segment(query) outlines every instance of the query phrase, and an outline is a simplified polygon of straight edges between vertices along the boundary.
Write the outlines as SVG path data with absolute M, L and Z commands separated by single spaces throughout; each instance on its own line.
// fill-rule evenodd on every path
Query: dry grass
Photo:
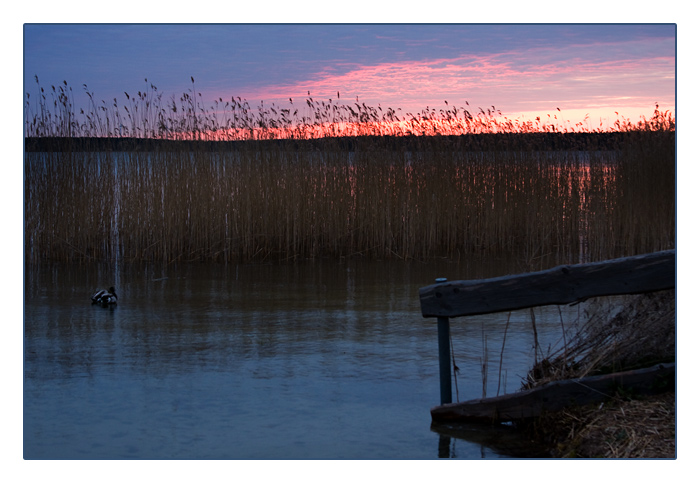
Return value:
M 537 424 L 537 434 L 550 445 L 552 456 L 567 458 L 676 458 L 676 395 L 674 391 L 638 399 L 610 402 L 603 405 L 594 405 L 583 407 L 574 407 L 567 410 L 541 417 Z
M 590 301 L 585 311 L 585 323 L 575 329 L 575 334 L 568 337 L 565 345 L 535 365 L 528 374 L 524 385 L 525 389 L 533 388 L 554 380 L 582 377 L 647 367 L 657 363 L 674 361 L 676 353 L 676 328 L 675 289 L 665 291 L 631 296 L 602 298 Z
M 538 363 L 529 373 L 525 387 L 534 387 L 553 380 L 580 377 L 593 374 L 608 373 L 649 366 L 659 362 L 675 361 L 675 289 L 658 293 L 625 297 L 625 303 L 595 301 L 588 308 L 588 322 L 581 327 L 566 348 Z M 527 426 L 527 431 L 542 444 L 548 444 L 554 457 L 609 458 L 674 458 L 676 454 L 675 390 L 669 387 L 667 392 L 641 398 L 623 391 L 605 403 L 578 407 L 574 406 L 562 411 L 545 414 Z

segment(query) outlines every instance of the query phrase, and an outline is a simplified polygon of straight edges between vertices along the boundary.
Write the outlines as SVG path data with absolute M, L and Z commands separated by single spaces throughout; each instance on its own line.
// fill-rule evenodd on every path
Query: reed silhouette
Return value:
M 652 117 L 635 123 L 621 118 L 612 129 L 515 121 L 500 118 L 495 107 L 473 114 L 465 108 L 427 109 L 418 114 L 398 114 L 398 110 L 308 97 L 303 108 L 273 105 L 252 107 L 244 99 L 219 100 L 206 109 L 194 85 L 179 97 L 165 100 L 153 85 L 134 96 L 125 93 L 126 103 L 97 101 L 84 85 L 91 109 L 74 113 L 72 89 L 65 83 L 46 91 L 37 83 L 39 95 L 36 99 L 27 94 L 25 106 L 25 259 L 31 263 L 44 260 L 201 261 L 275 261 L 330 257 L 425 259 L 443 257 L 493 256 L 506 253 L 519 257 L 530 270 L 552 256 L 556 262 L 601 259 L 675 247 L 675 118 L 657 107 Z

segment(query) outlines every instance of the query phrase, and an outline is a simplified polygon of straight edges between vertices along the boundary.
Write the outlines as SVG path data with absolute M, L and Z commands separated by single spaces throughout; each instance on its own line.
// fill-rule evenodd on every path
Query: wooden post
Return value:
M 450 326 L 448 317 L 437 317 L 438 337 L 439 361 L 440 383 L 440 396 L 441 404 L 448 404 L 452 402 L 451 374 L 450 357 Z M 438 278 L 435 283 L 442 283 L 446 282 L 447 278 Z

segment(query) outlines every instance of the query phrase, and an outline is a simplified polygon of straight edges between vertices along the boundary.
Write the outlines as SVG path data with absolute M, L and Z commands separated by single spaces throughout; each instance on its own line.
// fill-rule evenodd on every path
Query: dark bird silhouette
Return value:
M 116 305 L 118 298 L 116 293 L 114 287 L 111 287 L 107 290 L 102 289 L 96 291 L 91 298 L 93 304 L 99 304 L 106 307 L 112 305 Z

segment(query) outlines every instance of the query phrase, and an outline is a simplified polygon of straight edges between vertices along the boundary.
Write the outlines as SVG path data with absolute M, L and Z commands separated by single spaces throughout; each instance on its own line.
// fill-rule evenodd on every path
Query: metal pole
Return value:
M 441 404 L 447 404 L 452 402 L 451 374 L 450 357 L 450 326 L 448 317 L 437 317 L 438 333 L 439 364 L 440 378 L 440 392 Z M 446 278 L 437 278 L 436 283 L 446 282 Z

